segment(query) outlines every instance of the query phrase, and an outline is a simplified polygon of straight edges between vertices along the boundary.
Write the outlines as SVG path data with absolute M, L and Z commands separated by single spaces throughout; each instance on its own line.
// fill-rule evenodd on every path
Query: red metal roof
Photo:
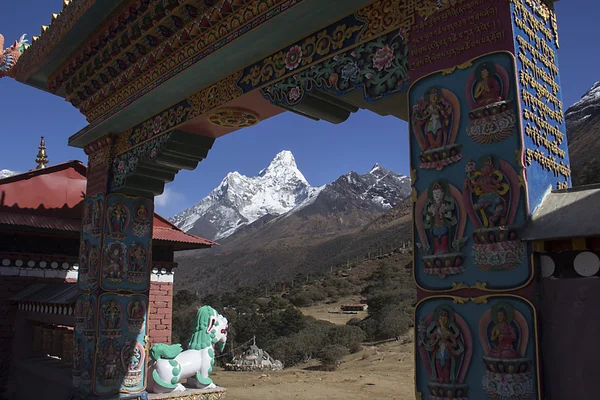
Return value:
M 79 232 L 81 228 L 82 202 L 85 195 L 87 167 L 78 161 L 71 161 L 61 164 L 12 176 L 0 180 L 0 225 L 9 225 L 68 232 Z M 187 233 L 178 228 L 167 220 L 155 213 L 154 215 L 153 240 L 192 245 L 212 246 L 216 243 Z

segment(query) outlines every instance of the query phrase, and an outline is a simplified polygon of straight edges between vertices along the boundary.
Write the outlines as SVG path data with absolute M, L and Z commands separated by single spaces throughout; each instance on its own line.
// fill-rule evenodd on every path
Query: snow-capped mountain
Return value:
M 202 234 L 212 239 L 220 239 L 228 236 L 240 227 L 253 222 L 267 214 L 280 215 L 289 211 L 318 194 L 319 188 L 312 188 L 298 169 L 293 154 L 289 151 L 281 151 L 271 162 L 268 167 L 260 171 L 257 177 L 248 177 L 236 172 L 229 173 L 223 180 L 220 185 L 196 205 L 171 218 L 171 221 L 184 230 Z
M 569 153 L 572 176 L 572 181 L 574 186 L 597 183 L 600 183 L 600 177 L 597 172 L 600 167 L 600 161 L 597 155 L 600 150 L 599 143 L 597 139 L 600 134 L 600 80 L 587 90 L 580 100 L 567 109 L 565 116 L 569 149 Z
M 18 174 L 15 172 L 7 169 L 3 169 L 1 170 L 0 171 L 0 179 L 2 179 Z
M 581 128 L 588 123 L 589 123 L 599 115 L 600 115 L 600 81 L 598 81 L 589 89 L 584 94 L 581 99 L 568 108 L 565 114 L 565 118 L 570 140 L 574 139 L 582 132 Z
M 352 172 L 341 177 L 330 184 L 318 187 L 311 187 L 297 167 L 294 157 L 290 151 L 281 151 L 267 167 L 255 177 L 247 177 L 235 172 L 228 174 L 218 187 L 195 206 L 171 218 L 172 222 L 185 231 L 215 240 L 226 238 L 241 227 L 249 225 L 266 216 L 279 216 L 278 220 L 291 215 L 343 213 L 349 210 L 368 210 L 376 213 L 385 211 L 395 206 L 410 195 L 410 178 L 387 170 L 376 164 L 369 173 L 362 175 Z

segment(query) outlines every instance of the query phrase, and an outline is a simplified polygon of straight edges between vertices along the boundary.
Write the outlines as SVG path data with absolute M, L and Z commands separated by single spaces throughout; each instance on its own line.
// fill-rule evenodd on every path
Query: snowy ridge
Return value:
M 569 140 L 575 139 L 580 133 L 587 129 L 580 129 L 597 119 L 596 118 L 600 115 L 600 81 L 598 81 L 589 89 L 585 92 L 581 99 L 566 110 L 565 114 L 565 118 L 569 135 Z
M 18 174 L 15 172 L 7 169 L 3 169 L 1 170 L 0 171 L 0 179 L 2 179 Z
M 327 185 L 316 187 L 311 186 L 297 167 L 293 154 L 288 150 L 278 153 L 268 167 L 259 172 L 258 176 L 248 177 L 236 172 L 229 173 L 218 186 L 206 197 L 193 207 L 186 210 L 170 219 L 175 224 L 186 232 L 194 233 L 213 240 L 225 239 L 243 226 L 248 225 L 267 215 L 277 216 L 279 220 L 303 210 L 323 196 L 331 204 L 339 199 L 347 199 L 352 203 L 383 211 L 390 209 L 410 195 L 410 181 L 408 177 L 387 170 L 377 164 L 366 174 L 362 175 L 352 172 Z
M 236 172 L 229 173 L 217 188 L 195 206 L 171 218 L 172 222 L 185 231 L 189 231 L 200 222 L 211 224 L 215 229 L 213 239 L 220 239 L 230 235 L 242 226 L 249 224 L 268 214 L 279 215 L 286 213 L 306 200 L 315 193 L 311 188 L 302 173 L 298 170 L 294 156 L 290 151 L 281 151 L 271 162 L 268 167 L 260 171 L 257 177 L 248 177 Z

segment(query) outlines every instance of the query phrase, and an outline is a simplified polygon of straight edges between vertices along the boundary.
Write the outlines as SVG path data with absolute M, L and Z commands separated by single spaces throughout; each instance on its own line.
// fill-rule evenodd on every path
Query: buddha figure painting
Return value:
M 489 62 L 482 62 L 476 66 L 475 70 L 468 79 L 465 90 L 466 97 L 471 109 L 469 115 L 470 123 L 466 130 L 468 135 L 477 143 L 486 144 L 500 142 L 511 136 L 515 128 L 517 119 L 512 100 L 508 100 L 509 92 L 509 74 L 502 66 Z
M 129 266 L 127 273 L 127 279 L 132 282 L 137 283 L 143 282 L 144 280 L 149 278 L 148 272 L 150 261 L 149 250 L 141 243 L 131 242 L 128 250 Z
M 479 335 L 484 353 L 483 361 L 486 371 L 482 379 L 483 390 L 489 398 L 495 400 L 526 400 L 533 399 L 536 392 L 532 369 L 532 361 L 525 356 L 529 339 L 529 330 L 527 322 L 524 316 L 507 302 L 498 302 L 483 314 L 479 323 Z
M 104 301 L 100 308 L 101 316 L 101 336 L 110 338 L 115 337 L 119 337 L 121 334 L 121 327 L 123 319 L 123 308 L 120 302 L 113 298 Z
M 448 90 L 434 85 L 428 89 L 422 99 L 418 99 L 412 108 L 411 119 L 411 125 L 413 133 L 421 149 L 420 160 L 420 167 L 424 169 L 435 169 L 440 171 L 449 165 L 457 162 L 462 159 L 461 146 L 455 143 L 460 121 L 460 104 L 455 94 Z
M 120 242 L 113 242 L 106 246 L 103 263 L 102 277 L 106 279 L 110 283 L 117 284 L 123 281 L 126 271 L 126 248 L 124 243 Z
M 136 297 L 129 301 L 127 308 L 127 313 L 128 317 L 127 322 L 127 328 L 129 333 L 134 333 L 138 334 L 142 332 L 144 325 L 146 313 L 146 308 L 145 301 L 140 298 Z
M 518 238 L 518 227 L 514 225 L 520 198 L 521 185 L 519 177 L 513 167 L 505 161 L 494 156 L 484 156 L 476 162 L 469 160 L 465 170 L 466 175 L 463 190 L 463 201 L 470 219 L 475 228 L 473 235 L 472 261 L 480 269 L 493 272 L 511 270 L 521 265 L 525 252 L 525 244 Z
M 145 203 L 147 202 L 143 200 L 136 203 L 133 209 L 134 218 L 133 219 L 133 226 L 132 231 L 134 235 L 138 237 L 142 237 L 147 236 L 150 232 L 151 225 L 149 207 Z
M 103 212 L 104 204 L 103 198 L 97 198 L 93 203 L 92 211 L 91 226 L 91 232 L 94 237 L 99 237 L 102 231 L 102 216 Z
M 418 352 L 429 378 L 428 387 L 431 400 L 453 399 L 464 400 L 468 398 L 468 385 L 464 383 L 466 375 L 472 356 L 472 337 L 468 326 L 462 317 L 453 311 L 449 305 L 440 305 L 429 315 L 425 319 L 421 319 L 418 324 Z
M 462 196 L 458 189 L 444 181 L 435 181 L 427 190 L 420 195 L 415 204 L 415 224 L 420 242 L 416 245 L 422 253 L 422 263 L 426 274 L 438 276 L 444 278 L 449 275 L 456 275 L 465 271 L 463 265 L 465 257 L 460 251 L 466 242 L 464 232 L 467 218 L 462 201 Z
M 126 236 L 126 229 L 128 225 L 130 216 L 129 215 L 129 211 L 125 205 L 121 202 L 115 202 L 108 208 L 107 213 L 108 235 L 111 238 L 117 240 L 123 240 Z
M 119 346 L 118 342 L 114 339 L 109 339 L 100 343 L 99 355 L 96 366 L 96 392 L 103 393 L 105 390 L 99 390 L 98 383 L 110 390 L 119 384 L 122 374 Z

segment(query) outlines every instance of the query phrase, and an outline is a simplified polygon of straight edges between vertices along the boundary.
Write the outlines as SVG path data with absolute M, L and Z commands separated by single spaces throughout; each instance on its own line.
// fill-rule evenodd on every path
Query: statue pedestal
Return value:
M 225 399 L 225 395 L 226 389 L 224 388 L 218 387 L 214 389 L 188 389 L 183 392 L 176 392 L 160 394 L 154 393 L 148 393 L 148 400 L 159 400 L 168 399 L 172 400 L 176 399 L 195 400 L 220 400 Z

